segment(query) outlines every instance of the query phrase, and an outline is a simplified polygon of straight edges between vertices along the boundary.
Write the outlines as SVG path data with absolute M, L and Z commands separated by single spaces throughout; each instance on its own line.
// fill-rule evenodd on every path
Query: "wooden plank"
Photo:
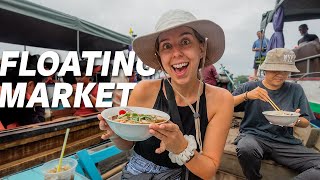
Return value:
M 6 149 L 20 145 L 27 144 L 33 142 L 38 141 L 42 139 L 45 139 L 57 136 L 62 135 L 65 133 L 65 129 L 62 129 L 62 130 L 51 132 L 46 133 L 36 136 L 29 137 L 14 141 L 5 143 L 1 143 L 0 146 L 0 150 L 2 150 Z M 91 126 L 95 126 L 98 130 L 98 122 L 93 122 L 91 123 L 82 125 L 73 127 L 71 128 L 71 132 L 77 131 L 81 129 L 85 129 L 91 127 Z M 21 131 L 20 133 L 22 133 Z
M 233 115 L 234 118 L 238 118 L 243 119 L 244 115 L 244 112 L 234 112 Z
M 294 127 L 294 136 L 302 141 L 302 142 L 306 147 L 313 148 L 315 147 L 318 139 L 319 139 L 320 133 L 320 129 L 318 128 L 314 128 L 310 126 L 306 127 L 308 128 L 304 128 Z
M 3 164 L 0 165 L 0 177 L 2 177 L 11 174 L 15 172 L 21 171 L 36 165 L 41 164 L 50 160 L 54 159 L 59 158 L 60 153 L 61 149 L 61 145 L 57 147 L 46 151 L 41 151 L 38 153 L 33 155 L 10 162 Z M 80 139 L 76 142 L 68 143 L 65 154 L 70 154 L 98 143 L 102 141 L 101 138 L 102 133 L 98 134 L 96 134 L 91 136 L 87 136 L 87 138 Z
M 82 125 L 85 124 L 93 122 L 97 122 L 97 117 L 88 117 L 84 118 L 78 119 L 73 120 L 57 122 L 57 123 L 48 124 L 44 126 L 31 128 L 27 129 L 24 129 L 20 131 L 9 132 L 5 133 L 0 133 L 0 144 L 12 142 L 20 139 L 24 139 L 25 138 L 43 134 L 50 132 L 58 131 L 64 129 Z
M 309 137 L 310 137 L 311 129 L 312 129 L 311 126 L 309 126 L 305 128 L 294 127 L 294 136 L 302 141 L 302 142 L 305 146 L 307 142 Z
M 216 176 L 211 180 L 245 180 L 245 178 L 238 176 L 237 176 L 233 174 L 222 171 L 218 171 L 216 174 Z
M 0 151 L 1 155 L 3 155 L 0 160 L 0 164 L 6 163 L 20 159 L 24 157 L 26 157 L 31 156 L 40 152 L 49 150 L 54 148 L 59 147 L 63 144 L 64 134 L 65 130 L 61 130 L 58 135 L 47 138 L 40 139 L 36 141 L 31 142 L 27 144 L 20 145 L 16 145 L 14 146 Z M 101 134 L 101 131 L 96 127 L 98 126 L 92 126 L 85 129 L 81 129 L 77 131 L 74 130 L 69 134 L 68 143 L 76 142 L 80 140 L 96 134 Z M 76 129 L 77 127 L 73 128 L 71 129 Z M 15 153 L 18 152 L 20 153 Z
M 118 177 L 118 180 L 120 180 L 121 179 L 122 169 L 126 166 L 127 162 L 123 163 L 119 165 L 107 172 L 103 174 L 102 175 L 102 179 L 107 179 L 112 180 L 112 179 L 116 180 Z
M 315 143 L 315 148 L 316 150 L 320 151 L 320 138 L 318 138 Z

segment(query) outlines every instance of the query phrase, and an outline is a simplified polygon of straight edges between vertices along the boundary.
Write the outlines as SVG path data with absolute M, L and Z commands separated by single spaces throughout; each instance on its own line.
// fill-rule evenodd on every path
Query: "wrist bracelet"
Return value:
M 248 101 L 249 100 L 247 96 L 248 91 L 246 91 L 244 97 L 244 101 Z
M 194 156 L 194 152 L 197 148 L 197 144 L 194 136 L 192 135 L 184 135 L 185 139 L 188 141 L 188 145 L 184 151 L 183 151 L 179 154 L 175 154 L 169 151 L 169 158 L 170 158 L 172 163 L 176 163 L 181 166 L 187 162 Z

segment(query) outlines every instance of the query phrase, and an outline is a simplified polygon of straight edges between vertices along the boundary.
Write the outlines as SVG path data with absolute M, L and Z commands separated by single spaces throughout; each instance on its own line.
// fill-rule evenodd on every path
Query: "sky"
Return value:
M 134 34 L 143 35 L 154 31 L 154 27 L 157 21 L 164 12 L 173 9 L 181 9 L 186 10 L 192 13 L 199 19 L 208 19 L 216 23 L 222 27 L 225 33 L 226 43 L 225 55 L 214 65 L 220 73 L 220 64 L 222 64 L 232 73 L 236 76 L 241 75 L 249 75 L 253 74 L 253 62 L 254 54 L 252 51 L 252 44 L 257 38 L 256 33 L 260 28 L 260 22 L 263 13 L 274 8 L 275 0 L 243 0 L 239 1 L 231 0 L 170 0 L 84 0 L 56 0 L 52 1 L 44 0 L 28 0 L 34 3 L 74 16 L 123 34 L 128 35 L 130 27 L 133 28 Z M 307 23 L 309 27 L 309 33 L 314 33 L 319 35 L 320 31 L 319 20 L 311 20 L 309 21 L 285 23 L 284 30 L 286 47 L 291 49 L 295 47 L 298 41 L 301 37 L 298 31 L 298 26 L 303 23 Z M 1 56 L 3 50 L 23 50 L 22 46 L 0 43 L 0 50 Z M 32 54 L 43 53 L 46 49 L 26 47 Z M 273 32 L 272 24 L 269 24 L 266 31 L 266 37 L 270 39 Z M 64 57 L 65 52 L 58 51 Z

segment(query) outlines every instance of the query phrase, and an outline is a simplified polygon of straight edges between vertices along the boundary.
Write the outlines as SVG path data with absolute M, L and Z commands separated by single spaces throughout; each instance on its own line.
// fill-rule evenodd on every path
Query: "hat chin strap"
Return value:
M 198 72 L 200 76 L 200 82 L 197 94 L 197 98 L 196 111 L 193 107 L 189 101 L 177 90 L 176 89 L 168 79 L 166 73 L 164 73 L 165 77 L 165 78 L 172 87 L 175 93 L 176 91 L 177 93 L 184 101 L 189 106 L 193 113 L 195 123 L 196 135 L 196 140 L 200 150 L 200 153 L 202 153 L 203 149 L 202 140 L 201 138 L 200 121 L 199 106 L 200 102 L 201 90 L 204 86 L 203 85 L 203 77 L 201 71 L 204 67 L 206 57 L 207 47 L 207 42 L 208 38 L 205 38 L 204 51 L 204 55 L 202 58 L 200 69 L 199 68 Z M 156 53 L 155 55 L 157 58 L 162 71 L 166 72 L 165 71 L 161 63 L 160 64 L 160 59 Z

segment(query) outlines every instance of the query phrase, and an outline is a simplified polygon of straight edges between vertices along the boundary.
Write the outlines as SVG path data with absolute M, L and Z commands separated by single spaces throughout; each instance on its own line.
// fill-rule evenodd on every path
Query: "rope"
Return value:
M 203 77 L 201 71 L 204 67 L 206 56 L 207 46 L 207 42 L 208 38 L 205 38 L 204 51 L 204 56 L 203 56 L 199 72 L 200 76 L 200 82 L 197 94 L 197 98 L 196 111 L 193 107 L 183 95 L 174 87 L 168 79 L 166 73 L 163 74 L 165 74 L 165 78 L 172 87 L 173 89 L 184 101 L 189 106 L 193 113 L 195 124 L 196 136 L 196 140 L 200 150 L 200 153 L 202 153 L 203 149 L 202 141 L 201 137 L 200 122 L 199 107 L 200 101 L 201 91 L 204 86 L 203 85 Z M 165 72 L 163 66 L 162 65 L 160 62 L 160 59 L 158 59 L 158 62 L 162 70 L 163 71 Z M 154 55 L 158 58 L 157 54 Z

